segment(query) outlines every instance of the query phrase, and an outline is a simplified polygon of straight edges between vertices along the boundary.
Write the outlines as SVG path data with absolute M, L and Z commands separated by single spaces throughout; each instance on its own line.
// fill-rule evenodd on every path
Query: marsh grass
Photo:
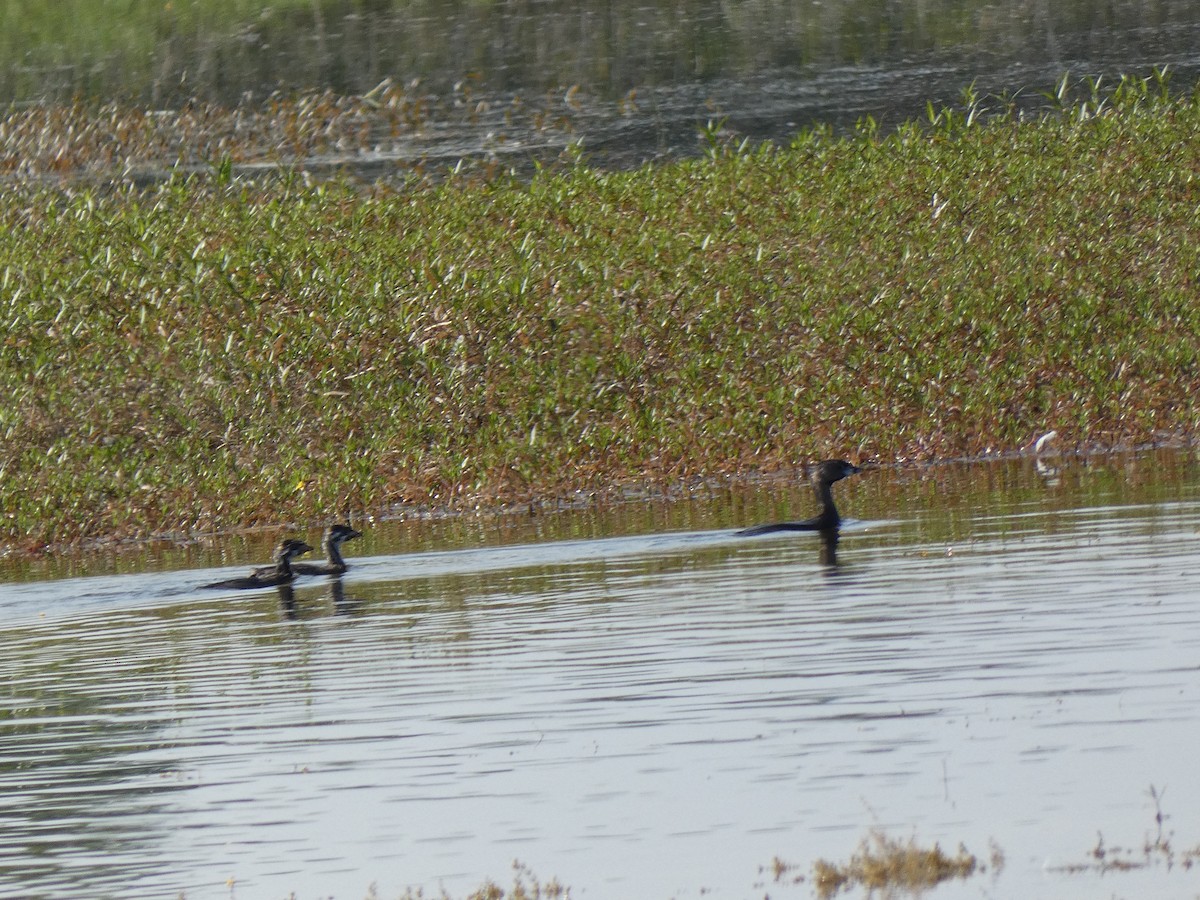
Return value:
M 978 860 L 961 846 L 955 856 L 947 855 L 936 843 L 931 847 L 922 847 L 913 839 L 901 841 L 874 830 L 847 863 L 842 866 L 820 858 L 813 865 L 813 882 L 816 895 L 823 900 L 860 885 L 872 896 L 878 891 L 884 896 L 920 895 L 944 881 L 969 878 L 982 868 Z
M 245 99 L 232 108 L 193 99 L 177 108 L 154 110 L 111 101 L 102 103 L 81 100 L 59 105 L 36 105 L 10 110 L 0 120 L 0 175 L 24 181 L 67 181 L 79 189 L 89 185 L 101 190 L 113 183 L 158 183 L 193 172 L 223 182 L 234 176 L 304 169 L 306 174 L 372 171 L 403 184 L 438 173 L 439 158 L 477 175 L 498 167 L 498 157 L 510 156 L 530 170 L 536 162 L 551 163 L 573 143 L 576 126 L 597 110 L 564 102 L 561 91 L 537 97 L 478 98 L 469 79 L 442 95 L 431 94 L 418 80 L 400 84 L 385 78 L 364 95 L 344 96 L 328 91 L 287 94 L 276 92 L 261 101 Z M 478 162 L 460 161 L 465 132 L 488 134 L 473 141 Z
M 1200 100 L 1169 96 L 1161 78 L 1094 86 L 1035 121 L 980 97 L 885 134 L 868 122 L 850 137 L 809 130 L 787 148 L 714 140 L 707 158 L 614 173 L 590 169 L 582 159 L 527 180 L 475 174 L 388 188 L 292 175 L 245 181 L 224 167 L 139 188 L 118 177 L 100 186 L 20 177 L 8 183 L 0 210 L 0 541 L 27 549 L 114 536 L 204 532 L 266 523 L 318 521 L 347 510 L 400 515 L 419 506 L 452 508 L 668 484 L 692 477 L 786 470 L 820 456 L 907 461 L 1011 450 L 1054 428 L 1064 449 L 1184 439 L 1197 431 L 1200 240 Z
M 529 867 L 519 861 L 514 861 L 512 886 L 507 890 L 492 880 L 487 881 L 477 889 L 467 896 L 465 900 L 570 900 L 570 890 L 555 879 L 543 883 Z M 400 896 L 400 900 L 425 900 L 427 895 L 420 889 L 409 888 Z M 365 900 L 382 900 L 375 885 L 373 884 Z M 428 900 L 452 900 L 451 896 L 443 889 L 434 897 L 430 896 Z

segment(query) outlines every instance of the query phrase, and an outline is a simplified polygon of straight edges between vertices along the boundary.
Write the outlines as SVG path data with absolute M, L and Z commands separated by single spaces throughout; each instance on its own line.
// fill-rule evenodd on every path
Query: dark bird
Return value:
M 323 563 L 297 563 L 290 565 L 294 575 L 339 575 L 344 573 L 348 567 L 340 552 L 340 545 L 345 542 L 362 536 L 361 532 L 354 529 L 348 524 L 336 524 L 326 528 L 321 542 L 328 560 Z M 264 567 L 255 570 L 254 575 L 265 575 L 273 571 L 275 567 Z
M 782 532 L 804 531 L 835 532 L 840 528 L 841 519 L 832 498 L 832 485 L 846 477 L 862 472 L 861 468 L 843 460 L 827 460 L 817 465 L 812 476 L 813 486 L 820 509 L 819 514 L 809 519 L 797 522 L 783 522 L 755 526 L 736 532 L 740 536 L 752 536 Z
M 210 588 L 235 589 L 255 589 L 289 584 L 293 580 L 294 574 L 292 559 L 312 550 L 311 546 L 301 540 L 289 539 L 282 541 L 277 547 L 274 554 L 274 565 L 253 571 L 250 575 L 209 584 L 203 587 Z

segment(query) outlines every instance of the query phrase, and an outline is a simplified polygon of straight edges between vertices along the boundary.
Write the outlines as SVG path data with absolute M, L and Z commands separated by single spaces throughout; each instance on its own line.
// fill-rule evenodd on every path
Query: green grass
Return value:
M 606 174 L 580 164 L 527 181 L 467 178 L 389 189 L 288 177 L 258 182 L 181 176 L 155 188 L 47 186 L 37 179 L 9 184 L 0 205 L 0 541 L 25 548 L 100 537 L 319 520 L 339 511 L 500 502 L 703 475 L 781 469 L 826 455 L 893 460 L 968 455 L 1021 446 L 1052 428 L 1065 446 L 1144 442 L 1197 431 L 1200 240 L 1200 100 L 1168 97 L 1154 80 L 1124 82 L 1113 96 L 1094 95 L 1034 122 L 944 111 L 885 135 L 868 126 L 847 139 L 811 131 L 789 148 L 714 145 L 709 158 Z

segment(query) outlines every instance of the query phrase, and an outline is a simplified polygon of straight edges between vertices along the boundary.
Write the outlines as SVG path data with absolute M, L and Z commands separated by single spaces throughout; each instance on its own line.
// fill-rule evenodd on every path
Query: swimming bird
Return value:
M 239 577 L 205 585 L 206 588 L 241 589 L 253 589 L 288 584 L 293 580 L 294 574 L 291 559 L 311 551 L 312 547 L 303 541 L 295 539 L 285 539 L 275 549 L 273 566 L 255 570 L 248 576 Z
M 817 465 L 811 478 L 820 510 L 819 514 L 803 521 L 775 523 L 755 526 L 738 531 L 737 535 L 752 536 L 781 532 L 804 531 L 835 532 L 839 529 L 841 520 L 832 497 L 832 485 L 848 476 L 862 472 L 861 468 L 843 460 L 826 460 Z
M 331 525 L 325 531 L 321 542 L 327 557 L 326 563 L 297 563 L 290 565 L 294 575 L 339 575 L 344 573 L 348 567 L 340 552 L 340 545 L 345 542 L 362 536 L 361 532 L 354 529 L 348 523 Z M 254 575 L 264 575 L 272 571 L 275 567 L 264 567 L 255 570 Z

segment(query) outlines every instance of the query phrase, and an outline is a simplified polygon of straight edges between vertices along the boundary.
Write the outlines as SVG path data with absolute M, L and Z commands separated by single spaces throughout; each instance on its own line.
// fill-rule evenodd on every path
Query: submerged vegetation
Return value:
M 886 133 L 867 122 L 848 137 L 812 129 L 786 147 L 749 145 L 710 129 L 708 157 L 619 172 L 596 171 L 579 158 L 527 180 L 478 173 L 385 186 L 284 174 L 251 180 L 235 176 L 228 146 L 211 169 L 139 187 L 120 172 L 52 182 L 14 162 L 0 210 L 0 542 L 27 549 L 80 540 L 323 519 L 337 510 L 400 514 L 412 506 L 498 503 L 703 476 L 783 469 L 824 455 L 905 461 L 1016 448 L 1054 428 L 1062 448 L 1185 439 L 1197 431 L 1200 240 L 1200 97 L 1169 96 L 1162 77 L 1089 90 L 1032 120 L 1007 103 L 976 98 Z

